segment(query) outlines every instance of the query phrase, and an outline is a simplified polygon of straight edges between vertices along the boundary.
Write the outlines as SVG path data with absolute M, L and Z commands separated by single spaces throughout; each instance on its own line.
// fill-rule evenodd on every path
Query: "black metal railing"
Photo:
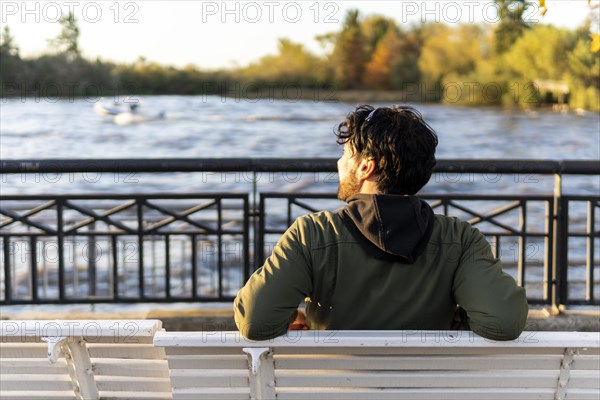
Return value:
M 204 193 L 85 195 L 1 195 L 0 235 L 2 239 L 0 304 L 76 303 L 81 302 L 230 301 L 254 269 L 259 267 L 282 233 L 296 216 L 323 209 L 335 209 L 342 205 L 331 192 L 325 193 L 271 193 L 260 187 L 260 175 L 266 173 L 336 173 L 336 159 L 163 159 L 155 160 L 2 160 L 0 174 L 11 174 L 206 172 L 247 173 L 251 187 L 242 193 Z M 505 269 L 527 288 L 530 303 L 552 305 L 599 305 L 598 260 L 600 195 L 562 195 L 562 182 L 565 175 L 600 176 L 600 163 L 592 161 L 440 160 L 435 172 L 439 174 L 529 174 L 554 175 L 554 190 L 547 194 L 427 194 L 423 196 L 439 214 L 457 216 L 477 226 L 489 239 L 497 256 L 503 259 Z
M 2 267 L 3 277 L 2 304 L 45 303 L 171 301 L 214 301 L 233 296 L 250 274 L 249 245 L 249 203 L 247 194 L 221 194 L 134 195 L 20 196 L 3 196 L 0 211 L 6 218 L 0 222 L 0 235 L 3 241 Z M 236 251 L 226 251 L 234 243 Z
M 542 210 L 547 215 L 551 216 L 554 208 L 554 196 L 524 195 L 519 196 L 509 195 L 424 195 L 420 197 L 429 202 L 436 213 L 448 216 L 457 215 L 477 227 L 490 240 L 495 256 L 502 258 L 504 268 L 516 278 L 519 284 L 528 288 L 528 298 L 531 304 L 550 304 L 553 296 L 551 282 L 553 259 L 552 243 L 554 242 L 554 223 L 551 217 L 542 228 L 528 223 L 532 218 L 538 218 L 540 213 L 527 213 L 532 209 Z M 316 212 L 316 208 L 309 205 L 312 200 L 334 200 L 336 195 L 308 194 L 264 193 L 260 195 L 260 214 L 265 217 L 260 219 L 259 241 L 269 236 L 276 240 L 285 230 L 280 226 L 288 225 L 297 217 L 308 212 Z M 284 215 L 276 214 L 268 218 L 268 203 L 273 203 L 282 202 L 278 209 L 285 209 Z M 259 261 L 267 255 L 262 251 L 271 249 L 262 241 L 257 244 Z M 518 220 L 518 227 L 511 226 L 511 221 Z M 285 225 L 281 220 L 282 215 L 285 219 Z M 489 206 L 486 211 L 482 204 Z M 534 275 L 536 280 L 527 276 Z

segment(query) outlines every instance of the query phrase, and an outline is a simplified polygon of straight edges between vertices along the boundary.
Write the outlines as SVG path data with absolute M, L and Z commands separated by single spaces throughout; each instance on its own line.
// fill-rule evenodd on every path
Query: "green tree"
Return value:
M 501 54 L 509 50 L 516 41 L 530 28 L 530 24 L 523 19 L 525 11 L 533 4 L 529 1 L 525 0 L 494 0 L 498 7 L 500 20 L 495 30 L 496 40 L 496 53 Z
M 336 83 L 340 89 L 353 89 L 359 87 L 361 82 L 367 58 L 365 47 L 365 39 L 359 21 L 359 14 L 358 10 L 350 10 L 346 15 L 341 32 L 336 36 L 332 59 L 334 67 L 334 74 Z
M 23 60 L 21 60 L 19 53 L 19 49 L 16 44 L 14 38 L 11 34 L 8 25 L 5 25 L 2 32 L 0 34 L 0 81 L 1 85 L 0 90 L 0 95 L 3 96 L 15 89 L 18 90 L 18 86 L 23 80 L 23 75 L 26 71 Z
M 589 14 L 587 18 L 586 25 L 590 33 L 591 41 L 589 46 L 591 53 L 599 53 L 600 51 L 600 3 L 594 4 L 590 4 L 590 9 Z M 592 27 L 594 27 L 594 31 L 592 31 Z
M 565 56 L 565 52 L 571 50 L 570 41 L 570 34 L 568 30 L 562 29 L 547 25 L 538 25 L 524 34 L 512 47 L 505 55 L 503 59 L 507 68 L 515 72 L 521 77 L 531 81 L 542 79 L 559 80 L 564 79 L 568 66 L 567 58 Z
M 3 29 L 2 33 L 0 33 L 0 51 L 3 57 L 10 56 L 15 57 L 19 57 L 19 49 L 16 44 L 13 36 L 11 35 L 10 30 L 8 25 L 5 25 Z
M 570 90 L 569 105 L 573 108 L 581 108 L 593 110 L 600 110 L 600 52 L 594 52 L 590 51 L 589 38 L 585 33 L 590 29 L 583 29 L 580 35 L 578 35 L 576 42 L 572 51 L 567 54 L 568 72 L 568 76 L 567 80 L 569 84 Z
M 67 16 L 63 16 L 60 20 L 61 30 L 58 36 L 54 39 L 50 41 L 50 44 L 58 50 L 58 52 L 64 54 L 70 60 L 76 59 L 81 57 L 81 54 L 78 42 L 80 34 L 80 30 L 77 24 L 77 20 L 71 11 Z
M 580 39 L 577 43 L 573 51 L 568 54 L 568 68 L 571 75 L 573 77 L 580 80 L 586 86 L 596 87 L 596 89 L 600 89 L 600 53 L 593 53 L 589 51 L 589 44 L 587 39 Z
M 324 61 L 305 49 L 303 44 L 295 43 L 288 39 L 283 38 L 279 39 L 278 54 L 264 56 L 258 61 L 239 71 L 243 75 L 248 79 L 253 80 L 257 79 L 279 83 L 294 83 L 305 86 L 309 86 L 322 85 L 328 81 L 330 73 L 328 72 Z
M 438 83 L 442 80 L 444 76 L 451 73 L 455 74 L 462 75 L 472 72 L 476 67 L 478 60 L 482 58 L 482 48 L 481 44 L 484 40 L 484 32 L 478 25 L 461 25 L 455 28 L 444 25 L 440 25 L 436 28 L 436 32 L 426 39 L 422 48 L 419 63 L 420 69 L 424 76 L 429 82 Z

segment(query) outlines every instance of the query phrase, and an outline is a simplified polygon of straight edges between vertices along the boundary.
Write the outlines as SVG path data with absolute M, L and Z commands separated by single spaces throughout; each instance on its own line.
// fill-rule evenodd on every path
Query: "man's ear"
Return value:
M 357 177 L 359 181 L 367 180 L 371 178 L 375 175 L 377 175 L 377 166 L 375 160 L 368 158 L 363 158 L 360 162 L 359 167 L 358 165 L 357 172 L 358 176 Z

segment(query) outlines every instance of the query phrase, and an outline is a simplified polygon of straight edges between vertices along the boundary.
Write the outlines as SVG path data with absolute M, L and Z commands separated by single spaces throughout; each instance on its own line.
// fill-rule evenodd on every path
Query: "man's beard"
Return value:
M 358 193 L 359 193 L 359 183 L 354 173 L 349 173 L 343 181 L 340 181 L 337 195 L 338 199 L 346 202 L 348 198 Z

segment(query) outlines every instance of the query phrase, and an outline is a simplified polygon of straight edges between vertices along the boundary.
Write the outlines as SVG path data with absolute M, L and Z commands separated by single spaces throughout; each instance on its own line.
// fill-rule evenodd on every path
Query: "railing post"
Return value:
M 556 199 L 553 198 L 552 200 L 546 203 L 545 222 L 545 231 L 547 235 L 544 239 L 545 248 L 544 261 L 544 276 L 543 283 L 544 281 L 543 289 L 545 304 L 553 305 L 553 297 L 554 283 L 553 279 L 554 257 L 554 247 L 555 243 L 554 236 L 554 231 L 556 223 L 554 216 Z
M 12 281 L 11 264 L 10 260 L 11 252 L 10 240 L 10 236 L 3 236 L 3 246 L 4 268 L 4 300 L 6 304 L 10 304 L 12 300 L 12 294 L 13 290 L 11 285 Z
M 588 203 L 587 235 L 589 235 L 587 238 L 586 271 L 587 278 L 586 287 L 586 300 L 592 305 L 594 301 L 594 260 L 595 258 L 594 249 L 596 233 L 595 224 L 595 202 L 591 199 Z
M 254 231 L 257 236 L 257 247 L 255 251 L 256 257 L 254 269 L 258 269 L 264 261 L 264 245 L 266 224 L 265 203 L 266 199 L 261 193 L 259 205 L 258 220 L 258 231 Z
M 567 286 L 568 260 L 568 203 L 564 198 L 562 194 L 562 174 L 556 173 L 554 183 L 554 213 L 553 217 L 555 221 L 553 235 L 553 248 L 554 252 L 553 259 L 552 277 L 553 283 L 552 310 L 555 314 L 559 313 L 559 306 L 567 304 L 568 290 Z
M 258 268 L 261 263 L 263 250 L 262 247 L 263 234 L 262 229 L 264 216 L 262 208 L 262 195 L 260 200 L 261 204 L 259 206 L 257 182 L 258 176 L 254 170 L 253 177 L 252 202 L 250 206 L 252 221 L 253 241 L 254 245 L 253 264 L 248 272 L 248 277 Z
M 56 199 L 57 221 L 57 241 L 58 263 L 58 283 L 59 301 L 62 303 L 65 299 L 65 288 L 64 265 L 64 213 L 63 215 L 64 209 L 65 201 L 61 199 Z
M 30 239 L 30 249 L 31 257 L 30 261 L 31 275 L 31 284 L 32 288 L 31 293 L 33 302 L 36 303 L 39 301 L 38 290 L 38 286 L 37 261 L 38 257 L 37 252 L 37 237 L 33 235 Z
M 97 280 L 96 271 L 96 260 L 97 256 L 95 235 L 89 235 L 87 244 L 88 246 L 86 257 L 88 258 L 88 290 L 89 296 L 94 297 L 96 296 L 96 284 Z M 95 231 L 95 222 L 90 224 L 89 231 Z
M 144 199 L 139 197 L 136 201 L 137 213 L 137 224 L 138 230 L 137 234 L 138 250 L 138 288 L 139 298 L 143 299 L 145 295 L 144 278 L 144 226 L 143 213 Z
M 249 256 L 250 252 L 250 231 L 249 218 L 250 218 L 248 197 L 245 197 L 243 204 L 244 209 L 243 218 L 243 232 L 244 230 L 243 239 L 243 245 L 242 254 L 243 252 L 244 284 L 249 279 L 250 275 L 250 260 Z M 254 180 L 256 177 L 254 174 Z

